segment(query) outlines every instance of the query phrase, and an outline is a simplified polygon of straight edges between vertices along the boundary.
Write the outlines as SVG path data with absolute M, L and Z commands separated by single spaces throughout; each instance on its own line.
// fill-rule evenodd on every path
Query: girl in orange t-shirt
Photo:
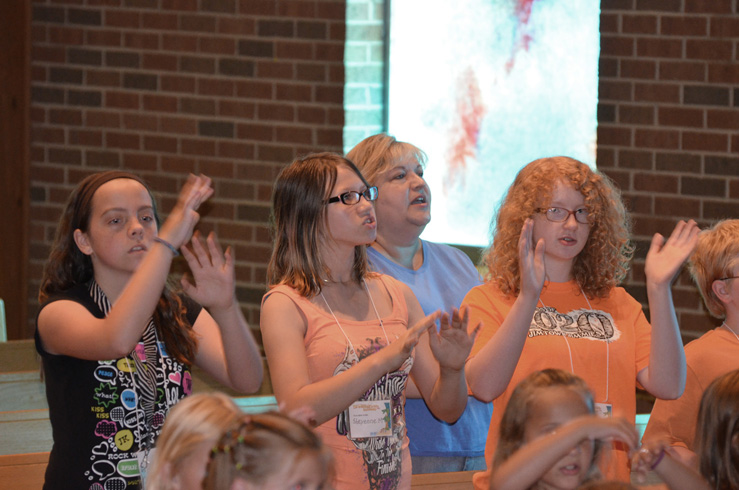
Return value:
M 486 458 L 490 469 L 501 418 L 512 389 L 529 373 L 546 368 L 565 369 L 583 378 L 596 395 L 596 413 L 633 420 L 637 382 L 658 398 L 677 398 L 683 391 L 686 370 L 684 354 L 670 289 L 672 281 L 695 246 L 698 233 L 696 222 L 679 222 L 668 239 L 655 233 L 645 262 L 646 286 L 652 325 L 647 322 L 638 303 L 618 285 L 626 273 L 633 249 L 629 242 L 629 219 L 619 194 L 609 179 L 577 160 L 566 157 L 536 159 L 521 170 L 508 191 L 496 217 L 494 241 L 486 257 L 488 282 L 471 290 L 462 304 L 470 308 L 470 323 L 484 323 L 467 364 L 467 381 L 473 394 L 483 400 L 494 400 L 494 411 L 486 448 Z M 629 480 L 626 449 L 617 447 L 616 460 L 606 471 L 607 476 Z M 489 472 L 474 475 L 475 489 L 489 487 Z

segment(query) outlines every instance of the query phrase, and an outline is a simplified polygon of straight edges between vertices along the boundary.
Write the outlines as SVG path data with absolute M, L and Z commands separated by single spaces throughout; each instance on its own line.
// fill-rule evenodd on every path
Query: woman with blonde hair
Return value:
M 230 397 L 222 393 L 215 392 L 190 395 L 173 407 L 166 420 L 161 433 L 146 484 L 146 490 L 177 490 L 200 489 L 205 475 L 206 467 L 211 450 L 225 431 L 243 417 L 243 413 Z
M 484 325 L 467 362 L 467 380 L 473 394 L 484 400 L 494 400 L 494 411 L 486 447 L 486 458 L 490 464 L 496 447 L 501 418 L 514 387 L 531 372 L 549 368 L 564 369 L 583 378 L 595 395 L 595 413 L 634 420 L 636 408 L 635 389 L 638 383 L 658 398 L 676 398 L 682 393 L 685 381 L 685 358 L 671 294 L 671 283 L 697 242 L 698 228 L 694 221 L 679 222 L 668 239 L 655 233 L 646 258 L 645 270 L 651 325 L 645 317 L 640 303 L 618 285 L 625 275 L 633 250 L 630 240 L 628 215 L 618 192 L 608 178 L 579 161 L 565 156 L 534 160 L 519 172 L 503 201 L 496 218 L 494 239 L 485 259 L 489 269 L 488 283 L 470 290 L 463 303 L 470 308 L 470 321 Z M 605 476 L 629 481 L 628 454 L 624 445 L 615 444 L 614 458 L 606 467 Z M 473 479 L 476 489 L 489 488 L 489 473 L 477 473 Z
M 382 133 L 366 138 L 356 145 L 346 156 L 356 164 L 370 184 L 378 187 L 378 198 L 374 201 L 377 218 L 377 238 L 367 250 L 371 268 L 395 278 L 409 286 L 417 298 L 425 314 L 429 314 L 439 309 L 446 311 L 459 307 L 470 289 L 481 284 L 480 275 L 469 257 L 462 251 L 449 245 L 422 240 L 420 236 L 431 220 L 431 191 L 424 179 L 425 153 L 411 143 L 399 141 L 393 136 Z M 410 390 L 406 405 L 406 417 L 413 474 L 452 471 L 485 470 L 484 454 L 485 440 L 492 413 L 492 405 L 469 395 L 464 414 L 453 424 L 444 423 L 434 416 L 415 390 Z

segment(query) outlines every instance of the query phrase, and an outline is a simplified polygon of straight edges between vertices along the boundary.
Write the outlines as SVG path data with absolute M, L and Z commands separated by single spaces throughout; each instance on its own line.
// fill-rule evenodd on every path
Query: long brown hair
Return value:
M 735 490 L 739 488 L 739 370 L 734 370 L 715 379 L 709 386 L 704 393 L 701 400 L 696 428 L 695 443 L 695 449 L 699 459 L 699 465 L 701 474 L 708 479 L 711 488 L 718 490 Z
M 328 237 L 326 202 L 337 178 L 337 167 L 344 164 L 356 173 L 365 185 L 369 185 L 353 162 L 337 154 L 325 152 L 308 155 L 295 160 L 281 171 L 274 185 L 273 204 L 273 224 L 274 246 L 267 272 L 269 286 L 285 284 L 295 289 L 304 297 L 312 297 L 321 291 L 322 278 L 331 278 L 330 272 L 323 262 L 319 250 L 319 244 Z M 366 246 L 362 245 L 355 247 L 353 270 L 353 279 L 359 283 L 368 273 Z
M 518 242 L 524 221 L 535 213 L 537 208 L 547 206 L 557 183 L 563 182 L 582 194 L 589 213 L 590 231 L 586 245 L 574 261 L 572 275 L 588 297 L 604 297 L 625 277 L 634 248 L 630 241 L 630 219 L 625 209 L 619 192 L 607 176 L 593 170 L 585 164 L 572 158 L 559 156 L 539 159 L 527 164 L 518 174 L 508 190 L 495 219 L 494 239 L 484 258 L 488 270 L 487 281 L 493 281 L 504 294 L 515 297 L 520 291 L 520 265 L 518 259 Z
M 129 179 L 140 183 L 147 191 L 151 198 L 153 211 L 158 228 L 160 222 L 155 199 L 149 187 L 143 179 L 131 173 L 120 171 L 107 171 L 90 175 L 81 181 L 69 197 L 58 225 L 49 257 L 45 265 L 38 297 L 39 303 L 43 303 L 52 295 L 69 289 L 76 285 L 88 283 L 94 276 L 93 264 L 90 257 L 81 252 L 74 241 L 74 231 L 78 229 L 87 233 L 90 221 L 93 197 L 98 188 L 109 181 L 117 179 Z M 192 365 L 197 347 L 197 340 L 186 317 L 186 309 L 178 296 L 167 283 L 163 290 L 158 304 L 153 314 L 154 322 L 168 352 L 181 362 Z

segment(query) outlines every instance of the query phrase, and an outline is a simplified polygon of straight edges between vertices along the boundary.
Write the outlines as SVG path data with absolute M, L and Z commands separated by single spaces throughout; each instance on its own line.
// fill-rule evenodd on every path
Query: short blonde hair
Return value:
M 726 314 L 725 304 L 713 292 L 712 286 L 715 281 L 734 275 L 733 270 L 739 263 L 739 219 L 719 221 L 709 229 L 702 231 L 699 236 L 698 243 L 689 261 L 689 271 L 699 289 L 707 309 L 714 317 L 725 318 Z M 732 287 L 730 281 L 727 287 Z
M 505 196 L 497 214 L 492 244 L 483 258 L 489 272 L 486 279 L 495 283 L 506 296 L 517 296 L 520 291 L 520 267 L 518 253 L 518 241 L 525 220 L 533 216 L 538 208 L 548 206 L 555 186 L 559 182 L 569 186 L 582 194 L 589 213 L 590 232 L 585 246 L 573 263 L 572 274 L 588 297 L 606 297 L 626 275 L 634 249 L 630 240 L 631 222 L 618 190 L 608 177 L 591 169 L 588 165 L 569 157 L 558 156 L 535 160 L 520 170 Z
M 155 455 L 145 483 L 147 490 L 165 490 L 170 487 L 171 477 L 178 472 L 178 467 L 201 444 L 209 442 L 214 446 L 221 435 L 244 414 L 230 397 L 222 393 L 214 392 L 191 395 L 179 402 L 170 410 L 156 445 Z
M 354 162 L 371 185 L 377 185 L 377 180 L 380 175 L 388 170 L 398 162 L 411 158 L 417 161 L 420 165 L 425 166 L 427 155 L 415 145 L 405 142 L 399 141 L 393 136 L 383 133 L 379 133 L 364 139 L 345 155 L 348 159 Z
M 208 466 L 207 475 L 203 483 L 203 490 L 229 490 L 236 479 L 242 479 L 252 484 L 262 485 L 272 476 L 287 468 L 292 468 L 302 457 L 315 456 L 319 462 L 324 483 L 330 481 L 333 473 L 333 459 L 330 451 L 313 431 L 302 423 L 278 411 L 259 414 L 245 415 L 223 435 L 213 449 Z

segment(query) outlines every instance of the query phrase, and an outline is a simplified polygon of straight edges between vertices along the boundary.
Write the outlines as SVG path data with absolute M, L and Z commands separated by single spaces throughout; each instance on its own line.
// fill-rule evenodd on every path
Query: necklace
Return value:
M 724 321 L 722 324 L 722 326 L 729 330 L 734 336 L 737 340 L 738 342 L 739 340 L 739 336 L 732 328 L 728 326 L 728 324 Z

